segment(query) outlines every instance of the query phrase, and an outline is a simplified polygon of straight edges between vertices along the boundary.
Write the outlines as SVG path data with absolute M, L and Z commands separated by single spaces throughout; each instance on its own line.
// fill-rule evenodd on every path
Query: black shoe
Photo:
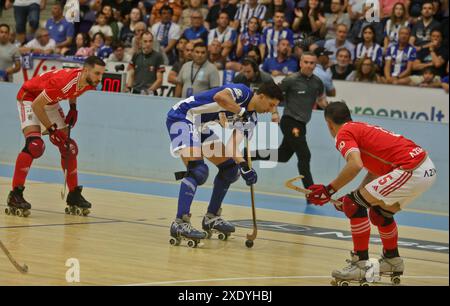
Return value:
M 25 200 L 23 196 L 23 192 L 25 188 L 24 186 L 18 186 L 13 189 L 9 194 L 7 200 L 7 205 L 15 208 L 27 210 L 31 209 L 31 204 Z
M 70 206 L 77 206 L 81 208 L 90 208 L 92 207 L 91 203 L 86 200 L 81 194 L 83 186 L 76 186 L 74 190 L 68 193 L 66 203 Z

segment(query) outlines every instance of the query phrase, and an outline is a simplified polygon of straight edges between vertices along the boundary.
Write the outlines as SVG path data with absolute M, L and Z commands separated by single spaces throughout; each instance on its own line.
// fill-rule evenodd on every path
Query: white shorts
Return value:
M 412 201 L 430 188 L 436 179 L 436 170 L 434 164 L 428 156 L 423 163 L 416 169 L 412 171 L 405 171 L 400 169 L 396 169 L 389 173 L 374 180 L 365 186 L 365 189 L 374 197 L 379 200 L 383 201 L 386 205 L 390 206 L 396 203 L 399 203 L 401 208 L 403 208 Z
M 24 102 L 17 101 L 18 110 L 21 123 L 21 128 L 22 130 L 30 126 L 40 126 L 42 131 L 45 131 L 46 129 L 42 124 L 33 111 L 32 106 L 32 101 L 22 101 Z M 62 129 L 66 127 L 65 119 L 65 115 L 63 110 L 59 104 L 52 105 L 46 105 L 45 110 L 48 117 L 52 124 L 56 123 L 58 128 L 58 129 Z

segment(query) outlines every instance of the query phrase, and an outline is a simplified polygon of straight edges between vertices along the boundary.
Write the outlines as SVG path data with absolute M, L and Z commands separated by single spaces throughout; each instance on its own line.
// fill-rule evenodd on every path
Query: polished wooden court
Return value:
M 90 216 L 81 217 L 64 214 L 64 204 L 60 197 L 60 185 L 32 182 L 27 185 L 26 197 L 34 205 L 30 218 L 21 218 L 5 215 L 2 208 L 0 215 L 0 239 L 19 263 L 26 263 L 29 267 L 29 274 L 19 274 L 1 251 L 0 253 L 0 285 L 66 285 L 67 259 L 76 258 L 80 265 L 80 285 L 329 285 L 331 270 L 343 267 L 351 246 L 350 242 L 297 235 L 281 232 L 260 230 L 253 249 L 247 249 L 244 244 L 249 229 L 238 227 L 235 235 L 225 242 L 214 239 L 205 241 L 201 247 L 192 250 L 184 245 L 176 247 L 169 245 L 169 227 L 176 209 L 176 199 L 86 188 L 84 194 L 95 205 Z M 401 285 L 449 285 L 449 254 L 400 248 L 400 252 L 405 260 L 406 271 Z M 349 230 L 345 219 L 298 214 L 265 209 L 257 209 L 258 219 L 292 224 Z M 400 227 L 400 237 L 445 243 L 449 241 L 448 232 L 410 227 Z M 250 207 L 224 205 L 224 216 L 230 220 L 251 219 Z M 207 204 L 203 202 L 194 202 L 192 222 L 198 229 Z M 11 184 L 9 179 L 0 178 L 0 201 L 4 204 Z M 371 257 L 377 257 L 382 250 L 378 244 L 371 247 Z M 381 285 L 390 285 L 389 279 L 383 278 Z M 374 227 L 372 233 L 377 233 Z

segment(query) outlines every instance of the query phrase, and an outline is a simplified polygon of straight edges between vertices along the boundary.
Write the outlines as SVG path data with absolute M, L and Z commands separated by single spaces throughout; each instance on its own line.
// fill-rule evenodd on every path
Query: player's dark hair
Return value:
M 284 100 L 283 92 L 282 91 L 280 87 L 274 82 L 265 82 L 259 88 L 258 87 L 257 94 L 262 94 L 270 98 L 279 100 L 280 102 Z
M 95 67 L 95 65 L 98 65 L 104 67 L 106 66 L 106 63 L 100 58 L 96 56 L 90 56 L 85 60 L 84 64 L 85 68 L 86 66 Z
M 166 4 L 164 5 L 160 8 L 159 12 L 161 15 L 163 11 L 168 11 L 172 16 L 174 13 L 174 12 L 173 8 Z
M 5 27 L 6 27 L 8 32 L 10 32 L 10 26 L 7 24 L 3 24 L 5 23 L 1 24 L 0 23 L 0 28 Z
M 347 122 L 352 121 L 351 113 L 350 110 L 345 102 L 340 101 L 338 102 L 332 102 L 329 104 L 327 106 L 324 110 L 324 114 L 325 118 L 329 119 L 334 123 L 339 125 Z

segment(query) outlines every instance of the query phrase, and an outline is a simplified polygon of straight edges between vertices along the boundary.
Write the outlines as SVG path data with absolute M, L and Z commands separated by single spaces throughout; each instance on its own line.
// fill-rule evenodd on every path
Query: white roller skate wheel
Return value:
M 336 280 L 331 280 L 330 283 L 332 286 L 338 286 L 338 284 Z
M 398 276 L 394 276 L 391 278 L 391 282 L 392 284 L 398 286 L 396 285 L 400 285 L 401 281 L 400 277 Z
M 194 242 L 196 241 L 190 240 L 189 239 L 187 243 L 188 247 L 193 248 L 194 248 L 198 245 Z
M 23 217 L 27 217 L 32 213 L 28 210 L 25 210 L 23 213 Z
M 340 286 L 349 286 L 349 282 L 347 281 L 341 281 L 337 284 Z
M 89 215 L 90 211 L 89 209 L 83 209 L 82 214 L 84 216 L 85 216 Z
M 360 286 L 369 286 L 371 285 L 367 282 L 364 282 L 360 283 Z
M 23 211 L 21 209 L 17 209 L 15 213 L 16 213 L 16 216 L 21 217 L 23 216 Z
M 177 240 L 174 238 L 170 238 L 169 241 L 170 244 L 174 246 L 178 245 L 177 244 Z
M 66 214 L 70 214 L 71 212 L 69 207 L 65 207 L 65 212 Z
M 212 236 L 212 232 L 210 231 L 204 231 L 205 237 L 205 239 L 210 239 Z
M 83 214 L 83 213 L 82 209 L 78 208 L 76 208 L 75 212 L 77 216 L 82 216 Z
M 10 215 L 11 214 L 11 210 L 8 206 L 6 209 L 5 207 L 5 213 L 6 215 Z

